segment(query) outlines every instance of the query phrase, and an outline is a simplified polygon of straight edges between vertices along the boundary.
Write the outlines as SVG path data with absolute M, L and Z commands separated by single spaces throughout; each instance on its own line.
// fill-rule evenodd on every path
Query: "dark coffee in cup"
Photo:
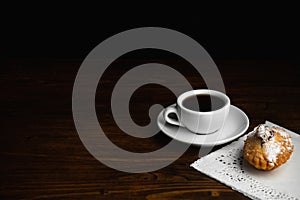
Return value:
M 208 112 L 217 110 L 223 107 L 225 107 L 224 106 L 226 102 L 222 99 L 218 97 L 213 95 L 204 94 L 200 94 L 198 95 L 190 96 L 183 100 L 182 104 L 183 106 L 184 107 L 190 110 L 204 112 Z
M 208 134 L 213 133 L 222 128 L 226 118 L 228 115 L 230 107 L 230 101 L 229 97 L 225 94 L 221 92 L 213 90 L 202 89 L 188 91 L 182 94 L 177 98 L 176 106 L 174 105 L 170 106 L 165 109 L 164 116 L 165 120 L 170 124 L 180 126 L 186 128 L 192 132 L 200 134 Z M 174 118 L 170 118 L 169 115 L 174 114 L 178 117 Z

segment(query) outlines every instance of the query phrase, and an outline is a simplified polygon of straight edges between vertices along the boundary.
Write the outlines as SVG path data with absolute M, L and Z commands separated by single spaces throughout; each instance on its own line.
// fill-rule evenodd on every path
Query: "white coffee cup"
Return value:
M 221 92 L 213 90 L 205 89 L 197 89 L 199 90 L 194 90 L 186 92 L 180 95 L 177 100 L 177 104 L 174 106 L 170 106 L 165 109 L 164 116 L 165 120 L 169 123 L 175 125 L 184 127 L 191 131 L 195 133 L 202 134 L 208 134 L 213 133 L 217 131 L 223 127 L 225 120 L 228 115 L 230 107 L 230 100 L 228 96 Z M 205 96 L 209 95 L 211 98 L 211 110 L 205 111 L 201 111 L 201 106 L 199 104 L 200 110 L 193 110 L 188 108 L 183 105 L 186 99 L 190 98 L 194 98 L 196 101 L 196 97 L 201 95 L 205 95 Z M 178 120 L 168 117 L 172 113 L 176 114 Z M 220 100 L 219 106 L 215 101 Z M 216 105 L 215 108 L 212 106 Z

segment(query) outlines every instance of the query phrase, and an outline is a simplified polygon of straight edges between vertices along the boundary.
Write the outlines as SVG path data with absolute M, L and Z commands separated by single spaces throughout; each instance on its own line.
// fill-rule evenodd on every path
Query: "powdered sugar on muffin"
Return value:
M 264 124 L 260 124 L 254 129 L 254 133 L 248 136 L 247 140 L 245 141 L 244 150 L 244 157 L 248 162 L 254 166 L 259 169 L 266 170 L 270 170 L 274 169 L 278 167 L 287 161 L 290 157 L 293 151 L 294 146 L 293 146 L 290 135 L 283 129 L 276 127 L 270 127 Z
M 255 132 L 257 136 L 261 138 L 264 141 L 262 142 L 266 142 L 268 141 L 272 138 L 274 137 L 274 132 L 267 126 L 263 124 L 261 124 L 255 128 Z

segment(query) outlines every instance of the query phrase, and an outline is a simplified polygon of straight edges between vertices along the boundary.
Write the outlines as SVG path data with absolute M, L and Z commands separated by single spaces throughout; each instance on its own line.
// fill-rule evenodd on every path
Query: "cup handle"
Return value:
M 173 106 L 170 106 L 166 108 L 164 113 L 164 117 L 167 123 L 168 122 L 170 124 L 176 125 L 178 126 L 182 126 L 182 125 L 179 120 L 179 116 L 176 108 L 174 107 L 176 106 L 171 105 Z M 171 113 L 177 114 L 175 115 L 177 116 L 178 120 L 173 119 L 168 116 Z

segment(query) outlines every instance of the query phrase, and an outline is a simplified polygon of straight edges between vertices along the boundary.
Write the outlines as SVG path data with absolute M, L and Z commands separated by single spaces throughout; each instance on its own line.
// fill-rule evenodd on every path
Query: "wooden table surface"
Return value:
M 248 199 L 243 195 L 189 167 L 192 162 L 198 159 L 199 147 L 190 147 L 181 157 L 165 168 L 147 173 L 126 173 L 109 168 L 98 161 L 85 149 L 75 129 L 72 113 L 72 89 L 76 74 L 83 59 L 33 58 L 10 59 L 1 60 L 0 87 L 1 92 L 0 105 L 1 110 L 0 159 L 0 199 L 46 199 L 50 198 L 75 199 Z M 231 99 L 233 104 L 244 110 L 250 120 L 250 130 L 259 123 L 269 120 L 296 132 L 300 132 L 300 65 L 299 61 L 277 60 L 221 60 L 216 62 L 222 75 L 226 88 L 226 92 Z M 120 76 L 133 67 L 139 64 L 145 63 L 145 60 L 125 60 L 121 59 L 110 66 L 99 82 L 105 87 L 98 88 L 96 98 L 96 107 L 99 121 L 108 138 L 115 144 L 124 149 L 135 152 L 149 152 L 161 148 L 171 140 L 161 132 L 152 137 L 144 139 L 137 138 L 127 135 L 118 128 L 111 115 L 110 104 L 110 96 L 114 85 Z M 149 122 L 148 109 L 150 105 L 158 103 L 165 106 L 175 102 L 176 97 L 166 88 L 158 85 L 147 85 L 140 88 L 133 94 L 131 104 L 131 114 L 136 123 L 140 125 L 145 125 Z M 204 82 L 191 66 L 181 60 L 161 60 L 155 60 L 173 67 L 185 76 L 190 82 L 194 88 L 206 88 Z

